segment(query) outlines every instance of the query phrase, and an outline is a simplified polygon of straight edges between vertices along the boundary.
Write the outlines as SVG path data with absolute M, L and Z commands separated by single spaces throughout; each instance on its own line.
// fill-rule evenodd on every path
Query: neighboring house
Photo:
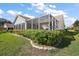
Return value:
M 12 24 L 13 23 L 5 19 L 0 18 L 0 31 L 13 29 L 14 27 L 14 25 Z
M 10 22 L 5 22 L 4 25 L 4 29 L 9 30 L 14 28 L 13 24 Z
M 15 20 L 14 23 L 15 29 L 42 29 L 53 30 L 57 29 L 58 30 L 63 30 L 65 26 L 64 25 L 64 19 L 63 15 L 53 16 L 51 14 L 47 14 L 49 15 L 46 15 L 39 17 L 31 19 L 27 17 L 21 15 L 17 15 Z

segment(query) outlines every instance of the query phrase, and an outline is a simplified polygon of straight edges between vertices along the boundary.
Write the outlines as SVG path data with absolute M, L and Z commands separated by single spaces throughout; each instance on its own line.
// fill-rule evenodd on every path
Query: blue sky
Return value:
M 54 17 L 55 16 L 61 14 L 65 15 L 64 16 L 65 25 L 67 26 L 71 26 L 72 23 L 77 19 L 79 19 L 79 4 L 77 3 L 0 3 L 0 16 L 1 18 L 5 18 L 13 22 L 17 14 L 20 14 L 31 18 L 38 17 L 42 16 L 43 15 L 51 13 Z

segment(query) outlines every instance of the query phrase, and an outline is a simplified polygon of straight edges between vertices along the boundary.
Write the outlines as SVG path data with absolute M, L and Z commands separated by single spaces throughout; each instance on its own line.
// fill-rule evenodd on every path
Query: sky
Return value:
M 4 18 L 13 22 L 15 19 L 17 14 L 23 15 L 27 17 L 33 18 L 42 16 L 48 14 L 52 14 L 54 16 L 58 15 L 63 14 L 64 18 L 64 20 L 66 27 L 68 27 L 72 25 L 76 19 L 79 19 L 79 4 L 77 3 L 0 3 L 0 18 Z

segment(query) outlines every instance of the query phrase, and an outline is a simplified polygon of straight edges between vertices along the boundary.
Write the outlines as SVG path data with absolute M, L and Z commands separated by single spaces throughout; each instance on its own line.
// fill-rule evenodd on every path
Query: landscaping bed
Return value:
M 51 31 L 47 30 L 37 30 L 33 29 L 29 29 L 27 30 L 21 30 L 13 31 L 13 32 L 23 36 L 29 38 L 34 41 L 34 42 L 39 44 L 40 45 L 55 46 L 53 47 L 62 48 L 68 46 L 71 42 L 72 41 L 74 40 L 73 36 L 67 31 L 61 30 L 55 30 Z

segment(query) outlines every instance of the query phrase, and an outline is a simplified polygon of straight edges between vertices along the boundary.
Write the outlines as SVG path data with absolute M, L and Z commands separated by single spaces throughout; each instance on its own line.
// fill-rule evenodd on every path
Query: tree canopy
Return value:
M 79 20 L 76 20 L 73 25 L 75 27 L 79 26 Z
M 9 21 L 9 20 L 2 18 L 0 18 L 0 24 L 6 23 L 4 22 L 13 23 Z
M 73 29 L 79 31 L 79 20 L 76 20 L 73 25 Z

